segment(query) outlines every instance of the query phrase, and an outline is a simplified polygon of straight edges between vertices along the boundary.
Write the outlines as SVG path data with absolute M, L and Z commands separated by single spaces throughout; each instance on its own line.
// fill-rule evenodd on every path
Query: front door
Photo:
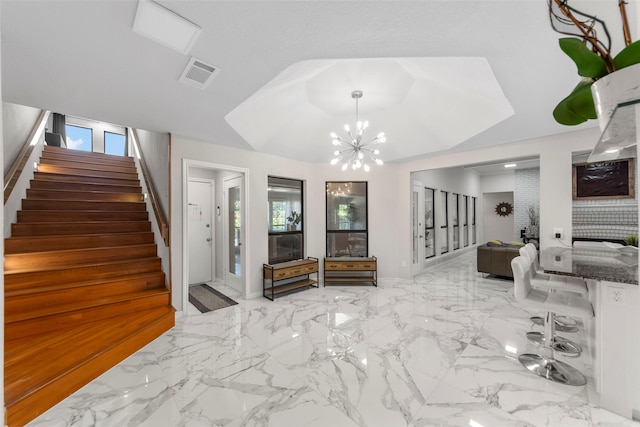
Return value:
M 213 183 L 209 181 L 190 180 L 188 182 L 188 220 L 187 224 L 188 228 L 188 257 L 189 263 L 188 280 L 189 284 L 208 282 L 212 280 L 213 263 L 214 257 L 212 212 Z
M 244 208 L 242 203 L 243 197 L 243 181 L 242 177 L 229 179 L 224 181 L 225 209 L 225 236 L 224 240 L 225 252 L 225 283 L 240 292 L 242 292 L 243 274 L 243 262 L 245 253 L 244 246 Z

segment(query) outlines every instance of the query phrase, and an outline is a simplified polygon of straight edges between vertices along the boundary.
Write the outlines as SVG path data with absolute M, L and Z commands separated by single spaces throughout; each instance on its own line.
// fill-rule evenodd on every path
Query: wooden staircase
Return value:
M 5 239 L 4 283 L 5 289 L 5 385 L 4 393 L 8 426 L 22 426 L 174 326 L 174 312 L 162 270 L 133 158 L 75 151 L 46 145 L 39 165 L 12 229 L 10 238 Z

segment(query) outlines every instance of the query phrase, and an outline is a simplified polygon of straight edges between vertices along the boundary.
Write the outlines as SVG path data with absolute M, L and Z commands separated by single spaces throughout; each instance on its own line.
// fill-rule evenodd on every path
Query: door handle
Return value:
M 207 239 L 206 237 L 206 241 L 209 242 L 212 240 L 209 236 Z

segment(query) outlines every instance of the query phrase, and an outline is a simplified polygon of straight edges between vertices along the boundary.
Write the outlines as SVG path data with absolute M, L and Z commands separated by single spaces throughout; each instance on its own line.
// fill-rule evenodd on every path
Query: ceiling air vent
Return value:
M 197 88 L 204 89 L 208 86 L 211 81 L 219 71 L 216 67 L 206 64 L 192 57 L 189 61 L 179 80 L 181 82 Z

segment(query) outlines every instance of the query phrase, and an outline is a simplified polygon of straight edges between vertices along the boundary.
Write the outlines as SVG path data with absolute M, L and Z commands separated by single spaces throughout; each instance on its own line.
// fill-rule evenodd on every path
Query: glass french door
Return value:
M 225 280 L 226 284 L 242 293 L 243 262 L 245 254 L 244 249 L 244 234 L 243 230 L 244 218 L 244 210 L 242 202 L 243 198 L 243 182 L 242 177 L 225 180 L 224 184 L 225 204 L 225 267 Z
M 424 257 L 425 259 L 433 257 L 436 255 L 435 249 L 436 240 L 435 231 L 435 190 L 430 188 L 424 187 L 424 234 L 425 240 Z

